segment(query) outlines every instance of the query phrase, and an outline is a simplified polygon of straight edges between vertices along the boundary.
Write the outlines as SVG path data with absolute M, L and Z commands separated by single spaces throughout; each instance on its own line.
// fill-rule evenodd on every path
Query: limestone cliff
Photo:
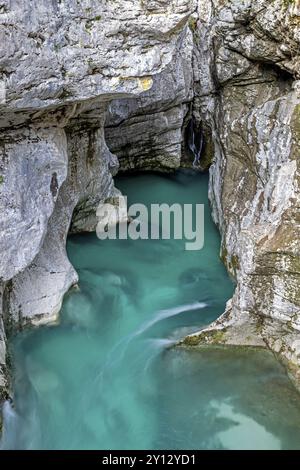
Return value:
M 193 78 L 192 67 L 193 39 L 191 30 L 187 28 L 186 33 L 179 38 L 177 46 L 177 52 L 172 62 L 166 68 L 162 74 L 154 76 L 152 87 L 135 100 L 115 100 L 110 104 L 105 129 L 106 140 L 110 149 L 119 156 L 120 171 L 157 169 L 163 171 L 172 171 L 180 166 L 182 153 L 182 130 L 184 119 L 188 115 L 193 94 Z
M 299 374 L 300 348 L 300 198 L 299 190 L 300 172 L 300 3 L 296 1 L 275 0 L 215 1 L 198 3 L 199 18 L 195 33 L 197 64 L 196 92 L 194 110 L 196 116 L 210 124 L 214 145 L 214 162 L 210 171 L 210 197 L 214 219 L 220 230 L 222 237 L 221 256 L 231 274 L 237 281 L 237 286 L 233 299 L 228 303 L 226 313 L 206 331 L 187 339 L 188 343 L 213 342 L 266 345 L 279 354 L 293 372 L 294 379 Z
M 20 0 L 2 0 L 0 4 L 0 151 L 0 247 L 1 257 L 0 274 L 1 296 L 0 337 L 0 396 L 6 393 L 5 362 L 6 353 L 3 321 L 8 332 L 10 326 L 21 328 L 28 323 L 39 324 L 56 320 L 64 294 L 77 280 L 77 275 L 67 258 L 65 244 L 73 213 L 72 231 L 91 230 L 95 228 L 95 209 L 99 202 L 117 194 L 112 177 L 118 169 L 118 160 L 105 143 L 104 124 L 108 119 L 108 133 L 114 140 L 112 128 L 119 124 L 123 114 L 128 119 L 142 120 L 137 109 L 147 110 L 149 115 L 140 126 L 140 133 L 151 125 L 153 150 L 156 131 L 163 126 L 169 142 L 157 139 L 157 162 L 170 156 L 173 160 L 172 167 L 180 165 L 181 130 L 192 92 L 192 35 L 187 25 L 194 3 L 188 0 L 153 0 L 149 1 L 117 0 L 107 2 L 95 0 L 42 0 L 27 2 Z M 122 97 L 123 105 L 117 104 Z M 143 93 L 146 98 L 138 100 Z

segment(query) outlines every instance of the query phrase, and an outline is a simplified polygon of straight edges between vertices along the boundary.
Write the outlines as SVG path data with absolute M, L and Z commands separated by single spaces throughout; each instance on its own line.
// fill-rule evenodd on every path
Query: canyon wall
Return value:
M 151 167 L 163 165 L 174 168 L 180 165 L 181 130 L 192 96 L 192 61 L 193 39 L 187 24 L 193 9 L 193 2 L 186 0 L 154 0 L 148 1 L 118 0 L 107 2 L 96 0 L 42 0 L 27 2 L 20 0 L 2 0 L 0 6 L 0 206 L 0 250 L 1 254 L 0 277 L 1 306 L 0 325 L 0 398 L 8 395 L 6 368 L 6 333 L 15 328 L 21 329 L 28 324 L 38 325 L 56 321 L 64 293 L 77 282 L 77 275 L 66 255 L 66 238 L 72 220 L 71 232 L 95 229 L 97 204 L 120 193 L 114 186 L 113 176 L 118 169 L 118 160 L 108 147 L 105 139 L 104 126 L 107 120 L 109 138 L 114 141 L 113 129 L 124 119 L 131 121 L 116 143 L 116 149 L 122 147 L 133 121 L 142 135 L 150 155 L 152 147 Z M 165 129 L 160 140 L 157 136 L 158 130 Z M 165 161 L 170 157 L 172 165 Z
M 222 236 L 221 256 L 229 271 L 238 283 L 233 299 L 229 301 L 224 315 L 213 325 L 198 335 L 187 338 L 187 343 L 210 342 L 237 344 L 267 345 L 284 360 L 299 384 L 300 342 L 300 205 L 299 185 L 300 179 L 300 1 L 232 0 L 227 2 L 214 0 L 205 2 L 199 1 L 198 7 L 199 17 L 195 34 L 196 65 L 194 114 L 210 124 L 214 145 L 214 161 L 210 171 L 210 198 L 213 216 Z
M 182 148 L 182 128 L 185 117 L 189 115 L 193 93 L 193 75 L 192 71 L 193 39 L 191 30 L 187 27 L 186 34 L 180 37 L 177 46 L 177 53 L 172 61 L 166 68 L 163 74 L 154 76 L 152 87 L 135 100 L 116 99 L 110 104 L 105 129 L 106 140 L 110 149 L 117 154 L 120 165 L 120 171 L 141 170 L 150 170 L 171 171 L 181 166 Z

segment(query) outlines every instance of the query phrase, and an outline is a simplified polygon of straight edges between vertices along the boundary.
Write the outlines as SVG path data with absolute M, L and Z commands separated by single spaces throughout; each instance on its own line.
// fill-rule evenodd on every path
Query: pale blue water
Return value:
M 68 243 L 69 256 L 80 274 L 80 291 L 69 294 L 64 301 L 60 325 L 23 332 L 13 340 L 15 411 L 5 404 L 2 447 L 12 449 L 162 449 L 232 449 L 245 448 L 262 449 L 300 448 L 300 403 L 299 396 L 272 355 L 265 351 L 222 349 L 210 348 L 200 351 L 169 348 L 174 340 L 207 324 L 223 312 L 226 300 L 231 296 L 234 287 L 218 257 L 220 239 L 209 215 L 206 176 L 179 172 L 173 178 L 151 174 L 119 178 L 117 184 L 129 197 L 129 202 L 206 203 L 204 249 L 198 252 L 184 251 L 184 241 L 99 241 L 94 234 L 71 237 Z

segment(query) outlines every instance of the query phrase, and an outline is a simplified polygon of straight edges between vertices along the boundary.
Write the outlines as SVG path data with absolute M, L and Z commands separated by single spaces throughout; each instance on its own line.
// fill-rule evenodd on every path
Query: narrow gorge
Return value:
M 80 295 L 88 285 L 101 286 L 103 298 L 95 297 L 99 305 L 108 293 L 113 296 L 121 281 L 107 276 L 109 269 L 122 271 L 133 262 L 142 285 L 140 292 L 135 278 L 121 289 L 135 289 L 145 315 L 170 309 L 187 304 L 201 309 L 203 291 L 212 305 L 200 320 L 195 315 L 185 324 L 170 323 L 166 343 L 155 343 L 159 351 L 168 348 L 173 358 L 160 364 L 157 374 L 163 387 L 162 402 L 184 374 L 175 363 L 177 357 L 191 357 L 193 376 L 203 373 L 207 378 L 217 362 L 219 376 L 237 373 L 234 364 L 245 362 L 248 375 L 239 368 L 243 381 L 251 385 L 250 374 L 275 376 L 290 397 L 290 406 L 281 431 L 287 446 L 298 446 L 300 407 L 296 390 L 300 388 L 300 0 L 114 0 L 107 2 L 96 0 L 30 0 L 0 0 L 0 251 L 0 400 L 3 411 L 20 392 L 13 372 L 22 366 L 30 375 L 33 371 L 24 360 L 27 336 L 41 330 L 41 336 L 34 339 L 37 349 L 27 355 L 42 354 L 41 337 L 54 342 L 55 361 L 59 362 L 60 339 L 65 323 L 77 321 L 91 336 L 98 327 L 103 355 L 112 353 L 104 341 L 115 338 L 114 319 L 103 315 L 100 324 L 85 324 Z M 181 201 L 203 202 L 206 206 L 207 251 L 199 256 L 199 264 L 208 277 L 198 278 L 194 270 L 196 256 L 181 258 L 182 245 L 152 246 L 148 255 L 158 267 L 160 258 L 170 268 L 170 279 L 178 275 L 183 287 L 155 296 L 155 273 L 144 265 L 147 249 L 121 245 L 127 254 L 120 255 L 117 247 L 101 241 L 103 253 L 96 251 L 96 236 L 84 232 L 94 232 L 98 222 L 96 211 L 101 201 L 114 203 L 121 194 L 149 203 L 155 193 L 175 203 L 176 193 Z M 143 322 L 155 325 L 146 315 L 138 327 L 136 312 L 123 297 L 117 307 L 130 316 L 120 326 L 132 340 L 131 326 L 144 335 Z M 142 448 L 162 445 L 190 445 L 175 433 L 168 441 L 163 431 L 137 443 Z M 139 414 L 139 409 L 125 377 L 120 376 L 119 384 L 113 376 L 111 386 L 121 387 L 132 410 Z M 170 404 L 167 421 L 189 434 L 183 410 L 176 421 Z M 221 420 L 225 415 L 238 420 L 231 408 L 219 407 L 215 398 L 213 406 Z M 135 426 L 143 429 L 156 421 L 149 411 Z M 21 441 L 15 446 L 47 446 L 38 441 Z M 36 381 L 33 385 L 38 393 L 48 396 L 45 390 L 46 385 Z M 54 402 L 52 412 L 66 420 L 65 412 Z M 119 425 L 113 411 L 107 418 L 114 431 Z M 210 210 L 221 237 L 220 243 L 209 218 Z M 85 440 L 74 435 L 71 446 L 80 447 Z M 104 272 L 97 281 L 93 269 L 101 265 Z M 279 445 L 268 434 L 262 434 L 271 447 Z M 205 358 L 205 367 L 196 364 L 199 351 Z M 135 346 L 127 353 L 134 369 Z M 202 396 L 208 400 L 210 392 L 208 380 Z M 294 439 L 290 435 L 288 419 L 293 420 Z M 124 266 L 115 264 L 119 256 L 124 256 Z M 114 306 L 105 300 L 105 308 L 114 312 Z M 223 354 L 228 355 L 231 369 L 225 365 Z M 85 350 L 85 340 L 81 336 L 77 343 Z M 157 302 L 165 294 L 171 303 Z M 183 398 L 187 392 L 182 384 L 179 393 Z M 197 406 L 196 392 L 189 406 Z M 101 429 L 102 446 L 106 441 L 105 431 Z M 104 389 L 103 404 L 111 392 Z M 25 389 L 24 394 L 33 407 L 34 403 Z M 96 413 L 100 421 L 105 404 Z M 91 438 L 86 447 L 98 447 Z M 123 444 L 121 435 L 116 441 L 116 448 Z M 273 402 L 280 403 L 279 388 Z M 56 448 L 60 446 L 55 440 L 47 443 Z M 198 437 L 209 449 L 210 441 Z M 263 366 L 255 355 L 260 350 Z M 222 446 L 230 446 L 223 435 Z M 194 409 L 187 414 L 193 422 Z M 85 264 L 85 258 L 90 262 L 91 272 Z M 90 424 L 89 432 L 94 431 L 96 424 Z M 282 364 L 290 380 L 285 380 Z M 191 449 L 197 445 L 191 436 Z M 129 439 L 128 447 L 138 445 Z M 210 209 L 206 200 L 207 184 Z M 281 421 L 276 415 L 273 426 Z M 162 277 L 168 275 L 161 266 Z M 199 283 L 204 286 L 198 296 Z

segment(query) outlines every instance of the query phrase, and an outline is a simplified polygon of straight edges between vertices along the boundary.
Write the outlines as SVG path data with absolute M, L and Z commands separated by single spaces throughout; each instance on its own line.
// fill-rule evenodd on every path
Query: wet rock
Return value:
M 7 282 L 5 292 L 5 324 L 15 327 L 56 321 L 65 292 L 79 279 L 68 259 L 65 248 L 67 233 L 96 230 L 96 209 L 99 203 L 121 194 L 114 188 L 113 177 L 118 170 L 118 159 L 109 149 L 105 141 L 104 126 L 109 105 L 112 101 L 127 100 L 145 95 L 144 107 L 148 107 L 149 116 L 142 126 L 152 127 L 152 115 L 156 116 L 155 135 L 163 124 L 167 138 L 156 139 L 164 152 L 160 154 L 162 160 L 173 159 L 171 166 L 178 166 L 180 158 L 181 128 L 191 94 L 191 64 L 192 42 L 187 25 L 189 16 L 193 8 L 193 1 L 185 0 L 166 2 L 135 2 L 131 0 L 108 2 L 66 0 L 62 2 L 39 1 L 29 5 L 19 0 L 1 2 L 0 13 L 0 154 L 0 248 L 1 256 L 0 283 Z M 5 337 L 0 316 L 0 354 L 2 364 L 5 353 Z M 1 364 L 0 391 L 4 382 Z M 188 46 L 179 50 L 179 40 Z M 158 88 L 161 75 L 163 87 Z M 168 96 L 162 96 L 170 88 Z M 134 104 L 138 109 L 141 101 Z
M 299 262 L 300 250 L 299 195 L 299 105 L 300 101 L 299 88 L 300 59 L 299 50 L 299 13 L 295 2 L 275 1 L 241 2 L 234 0 L 230 2 L 199 2 L 199 21 L 196 33 L 197 43 L 195 55 L 197 61 L 198 79 L 195 83 L 195 115 L 209 123 L 214 141 L 214 161 L 210 171 L 210 197 L 214 219 L 221 232 L 222 238 L 221 256 L 231 274 L 237 281 L 236 291 L 223 316 L 207 330 L 203 331 L 199 337 L 200 341 L 214 342 L 214 333 L 222 332 L 222 341 L 231 344 L 266 344 L 289 364 L 299 366 L 300 293 Z M 190 341 L 197 342 L 197 337 L 191 337 Z

